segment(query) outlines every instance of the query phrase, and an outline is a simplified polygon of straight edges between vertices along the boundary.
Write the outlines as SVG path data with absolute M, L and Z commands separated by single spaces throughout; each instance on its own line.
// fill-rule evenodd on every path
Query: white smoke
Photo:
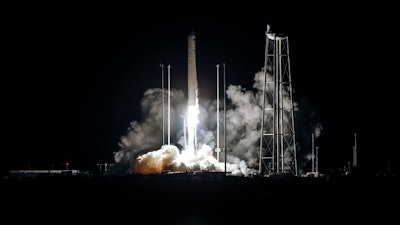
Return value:
M 230 85 L 227 90 L 227 97 L 232 101 L 231 109 L 227 110 L 226 115 L 226 128 L 228 132 L 227 135 L 227 141 L 234 156 L 242 157 L 247 161 L 248 165 L 253 166 L 258 160 L 257 154 L 258 147 L 257 143 L 260 137 L 259 125 L 261 121 L 261 108 L 257 103 L 259 102 L 253 92 L 245 90 L 238 85 Z
M 178 148 L 173 145 L 164 145 L 161 149 L 144 154 L 137 157 L 137 161 L 135 167 L 135 172 L 143 174 L 153 174 L 165 172 L 178 172 L 201 171 L 223 172 L 225 169 L 224 163 L 217 161 L 213 154 L 211 147 L 207 145 L 203 145 L 197 152 L 197 154 L 190 154 L 184 151 L 180 153 Z M 226 167 L 228 172 L 234 175 L 243 175 L 247 173 L 246 169 L 245 162 L 237 158 L 233 158 L 229 161 L 233 161 L 236 163 L 227 163 Z
M 141 107 L 144 118 L 142 121 L 132 121 L 126 135 L 121 137 L 119 144 L 120 150 L 113 155 L 116 162 L 127 162 L 131 164 L 135 162 L 137 156 L 152 150 L 157 146 L 162 145 L 162 95 L 166 103 L 167 101 L 168 94 L 165 90 L 164 94 L 161 89 L 149 89 L 145 92 L 141 102 Z M 171 103 L 171 133 L 176 133 L 178 127 L 175 125 L 182 106 L 182 102 L 184 102 L 184 95 L 182 90 L 171 89 L 170 97 Z M 167 111 L 165 111 L 165 115 L 167 115 Z
M 176 143 L 182 147 L 180 151 L 177 146 L 162 146 L 162 93 L 160 89 L 149 89 L 144 95 L 142 102 L 142 109 L 145 117 L 142 122 L 133 121 L 126 135 L 122 137 L 119 144 L 120 150 L 114 154 L 115 161 L 130 164 L 134 171 L 140 173 L 158 173 L 166 171 L 191 171 L 195 170 L 224 171 L 224 154 L 221 154 L 221 163 L 217 161 L 212 150 L 216 147 L 216 100 L 202 100 L 200 106 L 199 123 L 197 127 L 197 146 L 202 146 L 196 155 L 191 158 L 185 156 L 182 120 L 181 115 L 185 115 L 187 103 L 181 90 L 172 90 L 171 95 L 172 103 L 171 123 L 172 127 L 171 132 L 174 137 L 171 142 Z M 251 171 L 258 167 L 262 95 L 265 72 L 261 70 L 255 74 L 253 87 L 254 91 L 245 89 L 239 85 L 229 85 L 226 91 L 227 98 L 226 115 L 226 138 L 227 170 L 233 174 L 247 175 Z M 285 89 L 282 94 L 284 107 L 291 103 L 289 92 Z M 272 104 L 268 97 L 272 93 L 273 85 L 267 83 L 266 92 L 266 104 Z M 221 138 L 223 133 L 223 113 L 219 112 L 220 136 Z M 319 135 L 322 129 L 320 125 L 315 127 L 315 132 Z M 299 105 L 293 101 L 295 111 L 299 110 Z M 267 81 L 272 81 L 272 76 L 267 73 Z M 220 138 L 220 146 L 223 147 L 224 139 Z M 161 146 L 160 150 L 153 151 Z M 166 93 L 163 98 L 167 98 Z M 284 120 L 289 120 L 284 116 Z

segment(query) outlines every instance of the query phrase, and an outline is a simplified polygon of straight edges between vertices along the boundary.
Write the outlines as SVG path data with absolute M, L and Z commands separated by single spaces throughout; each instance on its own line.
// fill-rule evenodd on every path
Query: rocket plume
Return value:
M 196 134 L 198 122 L 199 106 L 197 105 L 189 105 L 188 108 L 187 113 L 188 111 L 187 120 L 188 138 L 188 142 L 187 151 L 191 153 L 192 154 L 196 154 L 197 146 L 197 134 Z

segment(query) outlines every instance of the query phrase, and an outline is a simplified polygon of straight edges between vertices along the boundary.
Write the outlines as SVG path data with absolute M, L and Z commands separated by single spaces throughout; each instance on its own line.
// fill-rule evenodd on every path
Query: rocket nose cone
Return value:
M 189 36 L 195 36 L 195 33 L 193 29 L 189 34 Z

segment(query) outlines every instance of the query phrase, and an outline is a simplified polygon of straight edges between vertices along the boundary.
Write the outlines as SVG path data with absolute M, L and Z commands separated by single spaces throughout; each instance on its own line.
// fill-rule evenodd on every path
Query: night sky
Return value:
M 354 132 L 358 136 L 359 166 L 369 171 L 386 171 L 389 161 L 392 169 L 398 168 L 396 133 L 396 87 L 393 52 L 396 45 L 394 18 L 389 6 L 383 7 L 366 3 L 362 6 L 338 5 L 275 5 L 266 3 L 249 4 L 190 2 L 178 3 L 174 1 L 167 3 L 148 2 L 143 5 L 109 5 L 105 4 L 81 5 L 40 5 L 10 6 L 3 28 L 7 70 L 3 72 L 2 92 L 5 116 L 0 161 L 2 170 L 34 168 L 49 168 L 53 164 L 68 162 L 72 168 L 89 169 L 101 162 L 113 162 L 113 152 L 119 150 L 118 143 L 121 136 L 125 135 L 131 121 L 141 119 L 140 99 L 148 88 L 161 88 L 160 63 L 171 64 L 171 87 L 187 91 L 187 36 L 192 30 L 196 33 L 197 47 L 197 72 L 201 98 L 215 98 L 215 64 L 227 63 L 226 78 L 227 84 L 239 84 L 248 89 L 252 88 L 254 74 L 263 67 L 266 25 L 270 23 L 272 31 L 289 35 L 292 84 L 295 91 L 294 98 L 313 119 L 312 123 L 319 122 L 323 128 L 321 135 L 317 142 L 320 147 L 320 169 L 343 167 L 351 158 Z

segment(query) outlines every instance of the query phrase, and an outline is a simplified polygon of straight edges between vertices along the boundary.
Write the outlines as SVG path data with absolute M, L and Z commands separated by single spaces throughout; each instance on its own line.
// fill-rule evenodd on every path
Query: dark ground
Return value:
M 35 223 L 68 223 L 81 224 L 81 222 L 98 223 L 159 224 L 257 224 L 302 222 L 337 223 L 369 221 L 388 222 L 396 218 L 398 213 L 399 187 L 395 176 L 365 177 L 333 177 L 320 179 L 295 177 L 285 178 L 261 178 L 225 177 L 219 174 L 212 176 L 175 174 L 171 175 L 98 177 L 73 176 L 69 177 L 45 177 L 33 179 L 8 178 L 1 180 L 1 221 L 12 221 L 12 225 L 24 222 Z

